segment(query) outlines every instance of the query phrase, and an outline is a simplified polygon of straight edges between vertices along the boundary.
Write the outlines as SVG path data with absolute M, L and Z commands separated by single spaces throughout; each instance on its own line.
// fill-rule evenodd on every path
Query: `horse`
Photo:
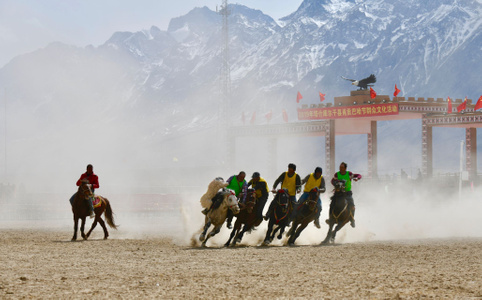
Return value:
M 329 199 L 331 199 L 329 218 L 327 221 L 329 228 L 327 235 L 324 241 L 322 241 L 322 244 L 334 243 L 337 232 L 345 225 L 349 222 L 350 218 L 350 212 L 348 208 L 348 203 L 346 199 L 345 184 L 345 180 L 339 180 L 335 182 L 335 187 L 333 196 Z M 337 225 L 333 231 L 333 227 L 336 223 Z
M 308 197 L 302 204 L 298 205 L 296 209 L 293 217 L 292 226 L 288 233 L 289 238 L 288 243 L 290 246 L 294 245 L 295 241 L 310 222 L 314 221 L 317 215 L 318 211 L 317 203 L 318 199 L 319 189 L 318 187 L 314 187 L 309 193 Z
M 227 213 L 229 208 L 236 216 L 240 211 L 237 198 L 233 190 L 224 190 L 219 192 L 214 198 L 218 197 L 222 199 L 221 201 L 214 201 L 213 207 L 206 213 L 205 220 L 205 224 L 202 232 L 199 238 L 199 240 L 203 242 L 202 245 L 204 248 L 208 239 L 213 236 L 220 232 L 220 230 L 227 217 Z M 207 231 L 212 224 L 214 226 L 213 230 L 206 236 Z
M 273 200 L 273 208 L 269 215 L 268 214 L 269 220 L 268 227 L 265 239 L 263 243 L 265 246 L 271 243 L 277 231 L 281 230 L 276 238 L 281 239 L 284 232 L 285 228 L 290 222 L 290 212 L 291 212 L 289 195 L 287 189 L 279 189 L 276 194 Z M 272 229 L 276 224 L 276 228 Z
M 104 239 L 107 239 L 109 235 L 104 221 L 101 217 L 105 211 L 105 218 L 107 223 L 111 228 L 116 229 L 118 225 L 114 224 L 113 211 L 107 198 L 99 196 L 95 196 L 95 198 L 99 198 L 100 202 L 100 206 L 94 207 L 95 219 L 90 229 L 87 234 L 84 234 L 85 221 L 89 214 L 89 205 L 87 201 L 91 201 L 90 198 L 94 196 L 92 192 L 91 186 L 87 180 L 82 180 L 77 192 L 73 197 L 72 208 L 74 223 L 74 234 L 71 240 L 75 242 L 77 238 L 78 220 L 81 219 L 81 224 L 80 229 L 81 235 L 84 240 L 87 240 L 91 233 L 98 223 L 102 226 L 104 233 Z
M 245 207 L 241 209 L 240 213 L 238 214 L 232 231 L 228 240 L 225 245 L 227 248 L 230 244 L 234 236 L 234 239 L 231 245 L 234 246 L 241 241 L 243 236 L 245 232 L 250 231 L 254 226 L 258 226 L 262 221 L 262 219 L 258 219 L 256 213 L 258 208 L 259 202 L 256 196 L 256 193 L 254 189 L 248 189 L 246 194 Z M 240 230 L 243 223 L 244 225 L 242 230 Z

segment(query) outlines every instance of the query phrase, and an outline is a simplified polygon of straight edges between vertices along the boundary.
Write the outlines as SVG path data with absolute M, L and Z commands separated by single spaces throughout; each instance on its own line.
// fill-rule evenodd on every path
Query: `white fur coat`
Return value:
M 200 201 L 203 208 L 210 208 L 212 203 L 212 199 L 220 189 L 225 187 L 229 184 L 223 180 L 223 179 L 219 177 L 215 179 L 208 185 L 208 189 L 206 193 L 201 197 Z

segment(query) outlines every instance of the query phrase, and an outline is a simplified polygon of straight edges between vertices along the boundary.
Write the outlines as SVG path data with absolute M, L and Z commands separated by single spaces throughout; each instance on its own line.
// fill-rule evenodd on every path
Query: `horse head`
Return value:
M 341 192 L 345 192 L 346 185 L 346 181 L 344 180 L 336 180 L 336 182 L 334 184 L 334 192 L 337 193 Z
M 245 203 L 246 211 L 247 209 L 248 214 L 250 214 L 252 213 L 257 201 L 257 197 L 256 192 L 255 190 L 250 188 L 247 191 Z
M 92 196 L 93 192 L 92 191 L 92 186 L 87 179 L 83 179 L 82 181 L 81 179 L 81 183 L 79 187 L 78 192 L 86 199 Z
M 235 191 L 229 190 L 228 189 L 225 195 L 224 201 L 229 209 L 234 213 L 232 214 L 237 214 L 241 211 L 240 210 L 238 203 L 238 200 L 234 192 Z
M 309 209 L 312 211 L 316 208 L 317 200 L 318 202 L 319 188 L 317 187 L 315 187 L 310 190 L 307 200 L 304 202 L 307 206 L 308 204 Z
M 284 214 L 288 209 L 289 207 L 289 197 L 288 190 L 286 189 L 280 189 L 276 192 L 275 199 L 277 204 L 281 209 Z

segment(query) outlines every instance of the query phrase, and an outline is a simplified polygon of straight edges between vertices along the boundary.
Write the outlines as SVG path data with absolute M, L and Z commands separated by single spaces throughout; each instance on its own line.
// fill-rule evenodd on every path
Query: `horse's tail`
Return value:
M 105 217 L 108 224 L 111 228 L 116 229 L 117 229 L 118 225 L 115 224 L 114 219 L 112 208 L 111 209 L 110 203 L 107 198 L 104 198 L 104 199 L 106 203 Z

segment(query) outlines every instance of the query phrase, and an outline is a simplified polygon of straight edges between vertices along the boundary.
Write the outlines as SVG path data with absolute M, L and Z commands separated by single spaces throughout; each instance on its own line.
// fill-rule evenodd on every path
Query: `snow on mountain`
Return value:
M 480 1 L 460 0 L 392 0 L 305 0 L 296 11 L 277 22 L 260 11 L 240 5 L 229 5 L 229 60 L 232 86 L 230 118 L 234 124 L 241 124 L 241 112 L 258 112 L 257 123 L 263 123 L 263 114 L 272 109 L 275 122 L 282 122 L 281 111 L 286 108 L 292 122 L 296 115 L 296 91 L 303 93 L 303 103 L 318 103 L 318 92 L 325 93 L 328 102 L 336 96 L 346 95 L 354 88 L 339 76 L 363 78 L 374 72 L 378 80 L 374 87 L 378 94 L 392 94 L 395 83 L 402 91 L 401 96 L 469 98 L 476 100 L 481 93 L 480 71 L 482 67 L 482 5 Z M 181 133 L 193 133 L 216 124 L 221 96 L 221 71 L 223 55 L 222 20 L 221 15 L 205 7 L 192 9 L 188 14 L 172 19 L 166 32 L 154 27 L 138 32 L 117 32 L 101 46 L 81 48 L 55 44 L 26 55 L 18 56 L 0 70 L 0 89 L 7 89 L 8 99 L 15 99 L 9 110 L 21 119 L 40 120 L 29 131 L 20 133 L 11 128 L 10 139 L 30 139 L 40 134 L 61 139 L 62 134 L 50 133 L 55 124 L 63 124 L 61 131 L 67 134 L 78 134 L 79 126 L 92 129 L 109 127 L 104 134 L 112 134 L 119 129 L 128 132 L 128 142 L 154 148 Z M 409 145 L 418 144 L 417 137 L 404 137 Z M 93 135 L 92 139 L 100 141 L 104 137 Z

